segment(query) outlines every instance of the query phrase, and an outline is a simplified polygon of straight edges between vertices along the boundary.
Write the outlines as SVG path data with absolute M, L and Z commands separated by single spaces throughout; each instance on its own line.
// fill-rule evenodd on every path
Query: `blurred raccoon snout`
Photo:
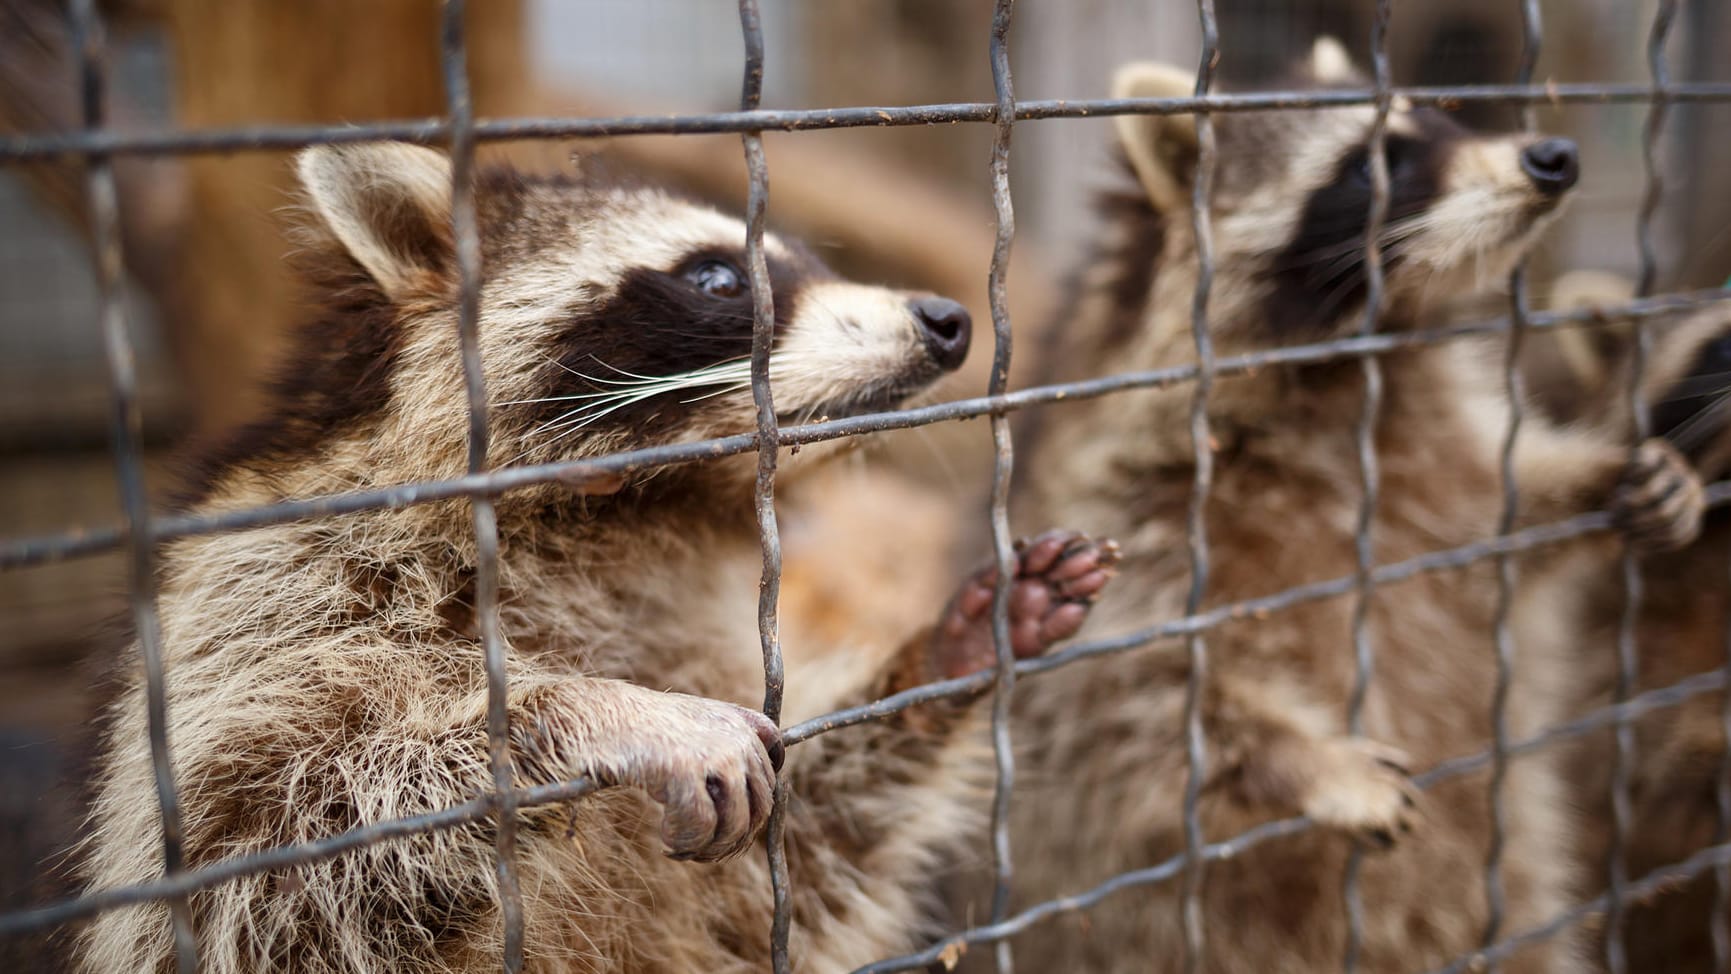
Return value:
M 920 330 L 922 342 L 937 364 L 945 371 L 953 371 L 961 366 L 969 350 L 971 339 L 971 317 L 965 307 L 953 300 L 934 296 L 926 296 L 910 300 L 909 307 Z
M 1579 179 L 1579 153 L 1575 142 L 1562 138 L 1550 138 L 1527 146 L 1521 153 L 1521 167 L 1540 192 L 1548 196 L 1556 197 L 1572 188 Z

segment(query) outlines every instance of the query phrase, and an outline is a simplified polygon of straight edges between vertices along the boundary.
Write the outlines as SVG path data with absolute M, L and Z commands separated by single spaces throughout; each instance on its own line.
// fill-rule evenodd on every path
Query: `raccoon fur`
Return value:
M 508 650 L 510 748 L 520 786 L 591 777 L 605 788 L 572 804 L 521 810 L 516 861 L 525 917 L 527 972 L 763 971 L 770 965 L 771 883 L 759 834 L 784 752 L 777 728 L 754 710 L 764 691 L 755 612 L 760 558 L 752 513 L 753 457 L 741 456 L 629 474 L 614 482 L 542 485 L 498 496 L 500 628 Z M 462 803 L 490 789 L 482 654 L 474 605 L 476 550 L 468 503 L 460 500 L 176 540 L 161 548 L 160 586 L 168 723 L 190 868 Z M 479 341 L 491 403 L 491 465 L 552 462 L 755 429 L 747 363 L 754 312 L 743 266 L 744 224 L 663 191 L 586 177 L 533 177 L 498 169 L 476 180 L 482 265 Z M 205 456 L 188 509 L 210 515 L 290 498 L 461 475 L 467 446 L 448 159 L 431 149 L 385 144 L 310 148 L 296 162 L 307 197 L 302 253 L 324 305 L 274 391 L 274 413 Z M 971 826 L 977 752 L 966 703 L 938 703 L 806 742 L 786 754 L 793 966 L 835 972 L 911 946 L 929 907 L 929 876 Z M 189 898 L 205 972 L 497 971 L 502 937 L 492 826 L 482 824 L 371 845 L 330 860 L 243 877 Z M 787 422 L 894 407 L 960 364 L 970 342 L 968 314 L 954 301 L 840 281 L 801 248 L 771 235 L 764 240 L 778 331 L 770 367 L 777 406 Z M 936 628 L 898 645 L 828 653 L 789 628 L 786 720 L 791 722 L 991 664 L 989 571 L 968 579 Z M 149 881 L 162 871 L 141 681 L 131 676 L 106 716 L 82 874 L 92 890 Z M 1059 534 L 1024 548 L 1013 620 L 1023 656 L 1076 628 L 1110 569 L 1110 547 Z M 173 971 L 169 910 L 159 902 L 103 914 L 78 932 L 76 956 L 86 972 Z M 782 454 L 788 479 L 847 447 L 830 443 Z
M 1394 847 L 1364 860 L 1357 882 L 1364 913 L 1356 969 L 1377 974 L 1430 969 L 1478 949 L 1489 923 L 1483 875 L 1492 837 L 1487 773 L 1457 777 L 1419 794 L 1407 773 L 1489 748 L 1497 670 L 1492 631 L 1498 584 L 1490 560 L 1456 571 L 1426 573 L 1375 590 L 1365 623 L 1376 665 L 1362 709 L 1362 736 L 1349 733 L 1348 702 L 1354 692 L 1353 597 L 1324 599 L 1210 628 L 1199 709 L 1207 759 L 1198 814 L 1208 843 L 1273 820 L 1305 814 L 1317 827 L 1205 865 L 1198 896 L 1206 939 L 1200 970 L 1217 974 L 1339 971 L 1348 950 L 1343 882 L 1355 843 Z M 1171 645 L 1085 661 L 1022 682 L 1015 698 L 1022 757 L 1011 814 L 1018 904 L 1040 902 L 1170 858 L 1184 849 L 1186 655 Z M 1215 266 L 1207 323 L 1217 356 L 1354 335 L 1364 322 L 1372 107 L 1214 115 L 1219 152 L 1211 211 Z M 1205 510 L 1210 562 L 1203 609 L 1356 573 L 1354 537 L 1362 501 L 1355 435 L 1365 401 L 1359 362 L 1350 358 L 1218 377 L 1207 404 L 1214 477 Z M 1051 407 L 1024 441 L 1019 514 L 1112 534 L 1124 545 L 1120 577 L 1085 629 L 1104 636 L 1183 616 L 1191 579 L 1185 529 L 1194 475 L 1188 385 Z M 1388 216 L 1381 241 L 1387 269 L 1381 330 L 1412 329 L 1429 302 L 1504 280 L 1565 199 L 1579 174 L 1575 146 L 1565 140 L 1470 135 L 1440 112 L 1397 103 L 1387 122 Z M 1054 379 L 1193 363 L 1192 309 L 1198 274 L 1190 201 L 1199 143 L 1191 116 L 1122 116 L 1115 124 L 1133 185 L 1104 199 L 1105 226 L 1045 356 Z M 1381 488 L 1371 531 L 1375 563 L 1384 564 L 1494 536 L 1503 504 L 1498 462 L 1509 415 L 1494 354 L 1455 342 L 1381 355 L 1384 392 L 1374 433 Z M 1518 445 L 1519 528 L 1612 504 L 1635 541 L 1654 550 L 1687 542 L 1700 518 L 1701 494 L 1683 462 L 1664 444 L 1627 445 L 1528 423 Z M 1517 758 L 1502 785 L 1502 932 L 1526 931 L 1573 902 L 1577 848 L 1556 752 Z M 1560 582 L 1609 559 L 1615 541 L 1604 538 L 1522 558 L 1508 732 L 1518 740 L 1562 715 L 1580 634 L 1568 626 L 1580 588 Z M 1032 971 L 1185 971 L 1178 881 L 1121 890 L 1088 911 L 1016 937 L 1016 962 Z M 1192 73 L 1139 63 L 1117 73 L 1116 96 L 1183 97 L 1195 87 Z M 1508 957 L 1506 973 L 1580 971 L 1574 937 L 1567 931 Z M 1337 42 L 1320 41 L 1309 62 L 1310 83 L 1364 85 Z

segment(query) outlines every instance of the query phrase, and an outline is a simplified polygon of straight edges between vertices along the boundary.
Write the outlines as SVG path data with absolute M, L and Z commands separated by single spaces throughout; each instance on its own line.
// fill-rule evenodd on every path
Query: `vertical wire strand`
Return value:
M 1490 947 L 1500 937 L 1506 908 L 1505 890 L 1502 880 L 1502 862 L 1505 849 L 1505 786 L 1509 762 L 1510 737 L 1507 712 L 1517 648 L 1512 634 L 1511 616 L 1518 584 L 1518 569 L 1512 553 L 1502 552 L 1494 559 L 1497 587 L 1492 626 L 1492 646 L 1495 662 L 1495 680 L 1491 704 L 1492 744 L 1491 772 L 1487 787 L 1491 834 L 1484 865 L 1483 885 L 1487 916 L 1480 938 L 1481 947 Z M 1515 451 L 1524 419 L 1524 385 L 1517 367 L 1530 311 L 1524 270 L 1518 268 L 1510 277 L 1511 322 L 1505 339 L 1504 388 L 1510 412 L 1499 455 L 1499 476 L 1503 503 L 1496 528 L 1499 538 L 1513 532 L 1519 507 L 1519 485 L 1515 470 Z M 1498 964 L 1493 960 L 1486 962 L 1486 972 L 1495 972 Z
M 1641 145 L 1646 184 L 1636 224 L 1640 266 L 1636 295 L 1643 298 L 1651 294 L 1657 279 L 1658 265 L 1652 225 L 1664 192 L 1657 151 L 1668 113 L 1667 88 L 1669 77 L 1665 48 L 1678 6 L 1675 0 L 1659 0 L 1649 35 L 1647 50 L 1653 95 Z M 1604 960 L 1611 974 L 1627 974 L 1627 960 L 1622 928 L 1625 908 L 1624 889 L 1628 881 L 1625 854 L 1631 817 L 1630 774 L 1636 745 L 1634 725 L 1625 714 L 1616 721 L 1611 790 L 1613 827 L 1607 865 L 1609 899 L 1605 928 Z M 1639 678 L 1638 625 L 1645 591 L 1640 562 L 1632 546 L 1625 543 L 1621 563 L 1625 595 L 1616 641 L 1617 674 L 1613 703 L 1621 705 L 1629 698 Z M 1634 321 L 1633 357 L 1626 392 L 1636 446 L 1650 436 L 1650 417 L 1642 393 L 1652 336 L 1645 320 Z
M 127 541 L 130 609 L 145 672 L 147 733 L 160 818 L 165 876 L 172 876 L 184 870 L 184 838 L 181 808 L 170 755 L 167 725 L 166 677 L 148 498 L 143 471 L 142 417 L 138 400 L 137 347 L 123 301 L 124 264 L 121 249 L 117 184 L 111 157 L 92 153 L 86 161 L 86 185 L 96 257 L 101 326 L 112 397 L 109 424 Z M 93 0 L 72 0 L 69 13 L 78 63 L 84 127 L 93 133 L 105 124 L 106 83 L 103 26 Z M 199 969 L 198 944 L 188 897 L 169 898 L 177 971 L 191 974 Z
M 782 559 L 774 497 L 779 432 L 769 375 L 775 323 L 773 297 L 763 246 L 769 187 L 761 130 L 741 133 L 749 181 L 747 212 L 746 260 L 753 305 L 753 340 L 750 371 L 757 424 L 757 464 L 754 503 L 763 561 L 759 595 L 758 622 L 765 681 L 764 714 L 779 725 L 785 685 L 784 667 L 779 637 L 778 607 Z M 789 796 L 785 779 L 778 777 L 765 837 L 772 890 L 771 961 L 775 974 L 789 974 L 790 964 L 791 903 L 785 845 L 785 817 Z M 758 0 L 739 0 L 738 7 L 744 46 L 741 110 L 754 111 L 761 106 L 764 74 L 764 39 Z
M 441 64 L 451 125 L 452 225 L 459 285 L 458 332 L 467 408 L 468 469 L 471 474 L 485 472 L 489 465 L 488 399 L 479 342 L 480 247 L 473 187 L 475 146 L 473 107 L 466 65 L 465 0 L 445 0 L 441 34 Z M 493 780 L 496 871 L 503 929 L 502 968 L 509 974 L 522 969 L 524 952 L 524 919 L 515 859 L 517 816 L 513 763 L 509 748 L 508 685 L 499 615 L 499 538 L 495 504 L 489 496 L 478 492 L 469 498 L 476 541 L 475 590 L 476 617 L 482 640 L 487 687 L 488 754 Z
M 1363 734 L 1362 712 L 1374 674 L 1375 655 L 1367 624 L 1375 592 L 1371 574 L 1374 564 L 1373 528 L 1380 494 L 1380 474 L 1374 441 L 1384 392 L 1380 358 L 1364 355 L 1360 361 L 1364 399 L 1355 434 L 1362 495 L 1355 533 L 1356 582 L 1351 631 L 1355 670 L 1347 717 L 1349 732 L 1355 736 Z M 1372 195 L 1365 228 L 1366 309 L 1359 334 L 1367 336 L 1377 332 L 1385 295 L 1385 273 L 1381 236 L 1388 216 L 1390 185 L 1385 149 L 1388 118 L 1392 102 L 1387 32 L 1391 12 L 1389 0 L 1378 0 L 1374 12 L 1371 37 L 1375 113 L 1368 143 Z M 1356 972 L 1362 947 L 1363 907 L 1358 883 L 1364 850 L 1355 847 L 1349 854 L 1342 891 L 1347 919 L 1347 936 L 1343 959 L 1344 974 Z
M 990 523 L 994 556 L 998 567 L 992 603 L 992 630 L 997 663 L 991 718 L 991 731 L 996 773 L 991 822 L 994 875 L 991 922 L 998 923 L 1008 915 L 1013 881 L 1013 864 L 1009 830 L 1009 814 L 1015 771 L 1009 720 L 1015 672 L 1008 617 L 1015 566 L 1008 515 L 1008 501 L 1013 468 L 1013 449 L 1009 417 L 1000 411 L 991 416 L 994 462 L 990 507 Z M 1007 388 L 1012 347 L 1012 338 L 1007 295 L 1007 274 L 1015 227 L 1009 177 L 1009 161 L 1015 106 L 1008 46 L 1014 0 L 996 0 L 989 42 L 989 55 L 996 102 L 995 135 L 989 163 L 997 228 L 987 284 L 994 336 L 994 355 L 988 394 L 1001 396 Z M 994 956 L 999 974 L 1011 974 L 1014 965 L 1011 941 L 1004 939 L 995 943 Z
M 1481 948 L 1493 945 L 1501 934 L 1507 903 L 1501 868 L 1506 849 L 1505 816 L 1505 788 L 1509 763 L 1510 732 L 1507 716 L 1517 649 L 1511 619 L 1519 581 L 1518 566 L 1512 553 L 1502 552 L 1495 559 L 1497 590 L 1492 622 L 1492 647 L 1495 663 L 1495 682 L 1491 700 L 1492 768 L 1486 791 L 1491 833 L 1484 866 L 1483 885 L 1487 914 L 1480 940 Z M 1505 338 L 1503 375 L 1508 417 L 1498 461 L 1502 505 L 1497 524 L 1498 538 L 1514 532 L 1520 504 L 1520 489 L 1516 472 L 1516 450 L 1525 418 L 1524 387 L 1518 363 L 1531 318 L 1524 258 L 1510 275 L 1510 326 Z M 1542 22 L 1537 0 L 1526 0 L 1521 4 L 1522 44 L 1515 81 L 1520 84 L 1530 84 L 1542 49 Z M 1532 105 L 1522 108 L 1522 131 L 1536 132 L 1536 116 Z M 1493 959 L 1486 961 L 1486 971 L 1494 974 L 1499 964 Z
M 1198 148 L 1195 179 L 1192 187 L 1193 227 L 1199 275 L 1193 298 L 1191 327 L 1198 365 L 1189 419 L 1193 447 L 1194 475 L 1186 522 L 1186 536 L 1192 579 L 1186 601 L 1186 615 L 1197 615 L 1203 603 L 1209 576 L 1208 540 L 1205 517 L 1213 476 L 1213 450 L 1207 412 L 1214 376 L 1214 348 L 1208 329 L 1208 310 L 1214 272 L 1213 238 L 1209 211 L 1218 157 L 1212 116 L 1202 111 L 1194 115 Z M 1187 769 L 1183 811 L 1185 854 L 1179 901 L 1185 951 L 1185 970 L 1191 974 L 1201 971 L 1206 947 L 1206 935 L 1201 898 L 1205 861 L 1203 857 L 1204 836 L 1200 813 L 1200 798 L 1208 767 L 1201 713 L 1207 673 L 1207 645 L 1200 631 L 1186 637 L 1188 676 L 1183 717 Z M 1209 93 L 1219 58 L 1217 21 L 1213 0 L 1197 0 L 1202 45 L 1195 93 L 1199 98 Z

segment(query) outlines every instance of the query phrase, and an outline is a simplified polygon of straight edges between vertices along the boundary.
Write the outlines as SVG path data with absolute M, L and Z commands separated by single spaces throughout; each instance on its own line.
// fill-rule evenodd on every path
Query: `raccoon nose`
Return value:
M 1541 192 L 1547 195 L 1558 195 L 1572 188 L 1578 180 L 1579 174 L 1578 148 L 1572 140 L 1560 138 L 1552 138 L 1530 145 L 1521 153 L 1521 167 Z
M 947 298 L 929 296 L 913 299 L 908 305 L 921 330 L 921 336 L 926 348 L 940 367 L 947 371 L 953 371 L 961 365 L 969 349 L 971 337 L 971 317 L 963 305 Z

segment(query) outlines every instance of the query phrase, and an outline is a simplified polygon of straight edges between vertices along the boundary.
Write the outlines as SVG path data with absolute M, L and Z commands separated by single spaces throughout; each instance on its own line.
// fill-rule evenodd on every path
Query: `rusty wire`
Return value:
M 467 411 L 467 472 L 483 476 L 489 468 L 490 431 L 487 393 L 479 342 L 481 252 L 473 185 L 475 147 L 473 109 L 467 72 L 464 21 L 466 0 L 444 0 L 441 28 L 441 64 L 451 128 L 452 227 L 459 286 L 457 329 Z M 524 923 L 521 892 L 515 861 L 517 824 L 514 767 L 509 745 L 508 684 L 499 614 L 499 534 L 493 497 L 479 491 L 469 497 L 476 546 L 474 612 L 481 639 L 487 687 L 487 750 L 493 782 L 492 820 L 495 831 L 495 866 L 503 925 L 502 962 L 506 974 L 517 974 L 524 961 Z
M 858 127 L 887 127 L 965 123 L 994 124 L 998 117 L 995 102 L 904 105 L 584 118 L 520 118 L 477 120 L 473 132 L 478 142 L 655 135 L 731 134 L 755 131 L 803 131 Z M 178 155 L 292 150 L 312 145 L 391 140 L 444 145 L 452 135 L 448 120 L 436 118 L 385 121 L 360 125 L 253 126 L 187 130 L 124 132 L 107 131 L 8 136 L 0 139 L 0 164 L 107 155 Z M 1201 98 L 1145 99 L 1053 99 L 1018 101 L 1014 121 L 1101 117 L 1128 114 L 1196 114 L 1341 107 L 1374 103 L 1373 91 L 1344 89 L 1325 91 L 1219 94 Z M 1392 93 L 1416 105 L 1451 109 L 1467 104 L 1647 104 L 1654 98 L 1650 84 L 1596 83 L 1559 83 L 1540 85 L 1397 86 Z M 1667 99 L 1676 102 L 1731 102 L 1731 82 L 1676 83 L 1667 88 Z
M 778 613 L 782 559 L 778 523 L 774 503 L 774 487 L 780 439 L 769 376 L 775 325 L 773 294 L 763 245 L 770 183 L 761 131 L 750 130 L 740 133 L 748 175 L 746 262 L 754 313 L 750 370 L 757 429 L 754 445 L 757 455 L 753 502 L 762 556 L 758 609 L 758 626 L 765 684 L 763 712 L 779 726 L 785 686 Z M 771 963 L 774 974 L 790 974 L 791 897 L 785 842 L 786 810 L 790 796 L 786 779 L 778 775 L 765 834 L 772 895 Z M 741 92 L 741 112 L 753 112 L 761 105 L 764 77 L 764 39 L 758 0 L 739 0 L 738 9 L 745 55 Z
M 1501 871 L 1506 840 L 1504 796 L 1510 756 L 1507 708 L 1514 674 L 1516 648 L 1511 620 L 1518 582 L 1518 567 L 1515 557 L 1506 551 L 1495 558 L 1497 593 L 1493 613 L 1491 638 L 1495 664 L 1495 683 L 1490 704 L 1492 739 L 1492 765 L 1486 792 L 1491 826 L 1483 880 L 1487 916 L 1479 944 L 1487 949 L 1496 943 L 1502 931 L 1506 900 Z M 1516 472 L 1516 454 L 1525 416 L 1525 392 L 1518 363 L 1526 335 L 1532 325 L 1524 260 L 1510 275 L 1510 328 L 1505 336 L 1502 382 L 1509 415 L 1498 461 L 1501 507 L 1497 527 L 1498 536 L 1507 536 L 1515 529 L 1520 505 L 1520 489 Z M 1542 32 L 1538 0 L 1521 0 L 1522 47 L 1516 75 L 1518 84 L 1530 84 L 1541 52 Z M 1522 128 L 1529 133 L 1537 130 L 1533 105 L 1522 106 Z M 1484 961 L 1488 974 L 1494 974 L 1499 964 L 1494 957 Z
M 1009 938 L 1057 914 L 1083 910 L 1126 889 L 1178 880 L 1187 968 L 1201 970 L 1207 942 L 1199 896 L 1205 865 L 1314 826 L 1303 817 L 1270 822 L 1223 841 L 1207 842 L 1197 808 L 1207 769 L 1200 712 L 1207 676 L 1207 633 L 1222 625 L 1333 598 L 1351 598 L 1354 683 L 1346 720 L 1355 734 L 1376 667 L 1367 618 L 1380 586 L 1493 561 L 1500 581 L 1493 638 L 1498 670 L 1490 748 L 1443 762 L 1414 776 L 1417 788 L 1490 769 L 1493 837 L 1484 877 L 1490 910 L 1481 948 L 1437 973 L 1489 969 L 1520 948 L 1607 912 L 1606 960 L 1614 972 L 1624 968 L 1618 918 L 1629 899 L 1713 871 L 1720 907 L 1731 894 L 1731 753 L 1717 788 L 1722 828 L 1714 846 L 1637 880 L 1623 870 L 1633 721 L 1710 693 L 1722 693 L 1722 721 L 1731 737 L 1731 633 L 1725 667 L 1638 694 L 1634 630 L 1641 594 L 1638 565 L 1624 558 L 1629 594 L 1619 632 L 1617 693 L 1609 706 L 1511 741 L 1504 715 L 1514 649 L 1508 623 L 1515 582 L 1513 556 L 1612 529 L 1604 511 L 1517 530 L 1513 454 L 1522 419 L 1516 357 L 1524 334 L 1551 328 L 1636 322 L 1636 368 L 1628 391 L 1638 437 L 1648 431 L 1639 393 L 1648 319 L 1723 301 L 1722 291 L 1652 296 L 1657 267 L 1651 224 L 1663 189 L 1655 156 L 1670 102 L 1731 102 L 1731 84 L 1670 82 L 1663 47 L 1677 4 L 1661 0 L 1649 41 L 1650 84 L 1531 84 L 1540 36 L 1536 0 L 1523 0 L 1524 49 L 1515 85 L 1396 88 L 1387 69 L 1388 0 L 1378 0 L 1371 42 L 1375 87 L 1365 91 L 1209 93 L 1220 50 L 1212 0 L 1197 0 L 1203 45 L 1195 95 L 1189 98 L 1017 101 L 1007 57 L 1013 0 L 996 0 L 990 43 L 995 102 L 773 111 L 762 109 L 763 33 L 756 0 L 738 0 L 746 57 L 740 111 L 704 115 L 482 120 L 474 118 L 464 65 L 463 0 L 446 0 L 440 56 L 449 105 L 446 117 L 354 126 L 305 126 L 118 133 L 102 128 L 101 24 L 92 0 L 76 0 L 71 9 L 80 58 L 86 125 L 79 132 L 0 137 L 0 165 L 66 157 L 84 162 L 95 229 L 103 326 L 114 398 L 113 428 L 124 518 L 118 527 L 0 541 L 0 571 L 123 548 L 130 554 L 131 600 L 145 674 L 147 728 L 163 822 L 164 878 L 0 915 L 0 936 L 28 932 L 146 901 L 170 905 L 180 970 L 196 970 L 197 948 L 187 897 L 230 880 L 435 830 L 491 820 L 496 829 L 505 970 L 522 965 L 522 908 L 513 865 L 516 809 L 583 797 L 599 786 L 584 780 L 514 788 L 508 746 L 504 648 L 498 625 L 498 534 L 492 499 L 512 489 L 757 452 L 755 507 L 764 562 L 758 616 L 764 663 L 766 714 L 779 720 L 783 684 L 776 607 L 781 570 L 773 500 L 777 449 L 882 430 L 990 416 L 996 458 L 990 516 L 998 577 L 992 606 L 997 669 L 921 686 L 784 729 L 788 746 L 928 702 L 994 691 L 992 734 L 998 772 L 993 804 L 994 896 L 989 923 L 954 933 L 923 951 L 870 963 L 864 971 L 914 970 L 939 960 L 955 945 L 995 944 L 1001 971 L 1010 970 Z M 149 516 L 144 489 L 132 341 L 123 312 L 113 156 L 269 150 L 382 139 L 450 144 L 452 160 L 452 216 L 461 294 L 458 323 L 468 407 L 469 465 L 464 477 L 302 499 L 216 515 Z M 477 610 L 488 682 L 488 743 L 494 791 L 461 805 L 185 869 L 166 729 L 166 690 L 152 551 L 163 540 L 467 497 L 477 539 Z M 488 469 L 487 403 L 479 352 L 479 249 L 471 176 L 478 143 L 506 139 L 660 134 L 739 133 L 750 179 L 746 247 L 754 310 L 752 384 L 758 427 L 751 433 L 527 468 Z M 989 282 L 995 342 L 992 379 L 986 397 L 785 428 L 776 422 L 767 369 L 775 315 L 762 246 L 769 185 L 761 132 L 940 123 L 993 124 L 991 171 L 997 230 Z M 1392 335 L 1376 331 L 1384 280 L 1377 232 L 1387 218 L 1389 186 L 1382 145 L 1393 99 L 1446 107 L 1472 102 L 1521 105 L 1561 104 L 1636 103 L 1652 106 L 1642 146 L 1647 178 L 1638 227 L 1642 269 L 1639 298 L 1617 308 L 1535 314 L 1518 271 L 1508 318 Z M 1011 130 L 1020 121 L 1129 114 L 1194 114 L 1200 150 L 1193 199 L 1199 277 L 1191 311 L 1197 364 L 1007 391 L 1010 336 L 1006 270 L 1014 226 L 1008 167 Z M 1186 527 L 1192 574 L 1185 614 L 1118 637 L 1077 642 L 1044 657 L 1017 661 L 1010 652 L 1007 611 L 1013 564 L 1007 504 L 1013 454 L 1007 415 L 1031 405 L 1194 383 L 1190 416 L 1196 469 Z M 1010 911 L 1011 865 L 1007 820 L 1014 777 L 1008 710 L 1014 683 L 1085 659 L 1131 651 L 1157 652 L 1180 640 L 1190 671 L 1185 708 L 1184 850 L 1167 861 L 1116 876 L 1087 891 Z M 1372 201 L 1366 229 L 1367 308 L 1357 336 L 1216 359 L 1207 328 L 1214 251 L 1208 212 L 1216 162 L 1213 113 L 1372 105 Z M 1351 359 L 1363 369 L 1364 406 L 1355 431 L 1362 493 L 1352 574 L 1203 610 L 1209 566 L 1205 509 L 1213 470 L 1206 407 L 1214 379 L 1274 365 Z M 1505 336 L 1505 385 L 1513 405 L 1501 458 L 1503 513 L 1493 538 L 1377 565 L 1372 534 L 1380 482 L 1373 440 L 1383 385 L 1379 357 L 1396 350 L 1481 335 Z M 1613 786 L 1616 829 L 1606 892 L 1529 930 L 1502 933 L 1500 788 L 1509 758 L 1609 727 L 1618 734 Z M 790 892 L 782 836 L 787 794 L 778 787 L 767 838 L 775 909 L 770 954 L 776 974 L 787 972 Z M 1344 970 L 1355 971 L 1362 920 L 1355 855 L 1342 884 L 1349 918 Z M 1711 928 L 1719 968 L 1726 971 L 1731 943 L 1720 908 Z M 1731 482 L 1708 487 L 1711 506 L 1731 505 Z
M 110 428 L 124 524 L 119 538 L 127 545 L 130 608 L 145 676 L 146 730 L 160 818 L 165 876 L 172 881 L 185 867 L 183 821 L 170 753 L 165 666 L 149 502 L 143 474 L 144 454 L 136 362 L 138 343 L 126 313 L 122 291 L 124 275 L 117 186 L 112 157 L 98 154 L 85 158 L 87 192 L 95 242 L 101 325 L 112 400 Z M 103 25 L 92 0 L 75 0 L 69 9 L 77 58 L 85 132 L 101 132 L 104 123 L 106 92 Z M 181 974 L 195 973 L 199 964 L 198 944 L 189 903 L 185 895 L 169 898 L 176 964 Z
M 991 625 L 996 661 L 991 713 L 991 733 L 995 775 L 991 817 L 993 883 L 990 922 L 1000 922 L 1010 909 L 1013 875 L 1009 815 L 1016 768 L 1010 730 L 1010 709 L 1017 671 L 1008 622 L 1017 556 L 1012 547 L 1008 509 L 1014 458 L 1009 416 L 998 412 L 990 417 L 994 457 L 989 516 L 993 556 L 997 568 L 991 608 Z M 997 121 L 990 159 L 991 187 L 996 224 L 993 250 L 988 277 L 988 292 L 994 339 L 994 352 L 988 392 L 993 396 L 1003 396 L 1008 385 L 1012 346 L 1007 287 L 1008 266 L 1015 228 L 1010 185 L 1009 160 L 1016 106 L 1008 47 L 1014 0 L 995 0 L 988 51 L 995 96 Z M 994 960 L 999 974 L 1014 974 L 1012 945 L 1006 938 L 995 945 Z
M 1383 375 L 1379 358 L 1367 356 L 1360 359 L 1363 402 L 1355 433 L 1355 449 L 1360 475 L 1361 502 L 1355 529 L 1355 592 L 1350 627 L 1354 674 L 1346 714 L 1349 735 L 1362 736 L 1362 713 L 1375 671 L 1375 653 L 1367 625 L 1376 590 L 1370 578 L 1374 563 L 1373 530 L 1381 486 L 1375 446 L 1375 434 L 1382 406 Z M 1391 10 L 1388 0 L 1380 0 L 1375 4 L 1370 43 L 1375 91 L 1374 114 L 1368 145 L 1371 198 L 1365 226 L 1366 305 L 1360 336 L 1375 335 L 1385 303 L 1385 268 L 1380 238 L 1388 217 L 1390 185 L 1386 147 L 1387 124 L 1392 102 L 1387 33 Z M 1349 854 L 1341 891 L 1348 924 L 1342 963 L 1344 974 L 1355 974 L 1358 967 L 1364 916 L 1358 881 L 1365 850 L 1355 846 Z
M 1654 92 L 1641 144 L 1645 183 L 1636 229 L 1640 268 L 1635 295 L 1645 297 L 1654 289 L 1658 267 L 1653 235 L 1653 221 L 1664 190 L 1657 154 L 1666 119 L 1668 74 L 1665 45 L 1678 8 L 1675 0 L 1659 0 L 1646 47 Z M 1629 879 L 1625 858 L 1632 817 L 1630 779 L 1637 744 L 1633 725 L 1624 718 L 1615 723 L 1610 786 L 1612 829 L 1606 867 L 1608 898 L 1605 921 L 1604 958 L 1609 974 L 1626 974 L 1628 969 L 1623 926 Z M 1614 648 L 1616 667 L 1613 704 L 1629 698 L 1640 676 L 1638 633 L 1646 585 L 1639 557 L 1632 544 L 1625 542 L 1621 558 L 1624 599 Z M 1645 322 L 1634 323 L 1632 362 L 1625 391 L 1635 449 L 1650 435 L 1650 416 L 1642 392 L 1653 338 Z

